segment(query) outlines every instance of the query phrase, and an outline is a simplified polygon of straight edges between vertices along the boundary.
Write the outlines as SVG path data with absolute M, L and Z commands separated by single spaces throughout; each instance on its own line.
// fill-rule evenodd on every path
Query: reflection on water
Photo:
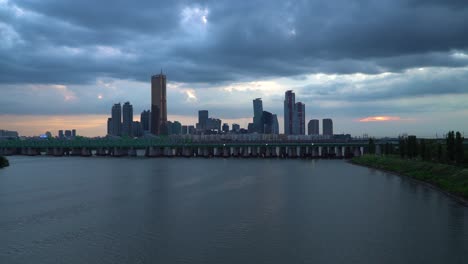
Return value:
M 465 263 L 468 258 L 468 209 L 440 192 L 406 178 L 349 164 L 338 160 L 197 159 L 85 158 L 11 157 L 11 166 L 0 173 L 0 263 L 279 263 Z

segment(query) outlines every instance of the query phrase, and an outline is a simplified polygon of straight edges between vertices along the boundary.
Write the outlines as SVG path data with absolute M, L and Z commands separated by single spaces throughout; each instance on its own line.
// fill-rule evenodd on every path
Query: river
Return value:
M 406 178 L 350 164 L 341 160 L 210 159 L 196 158 L 134 158 L 26 157 L 10 157 L 10 167 L 0 170 L 0 263 L 251 263 L 451 263 L 468 263 L 468 208 L 440 192 Z

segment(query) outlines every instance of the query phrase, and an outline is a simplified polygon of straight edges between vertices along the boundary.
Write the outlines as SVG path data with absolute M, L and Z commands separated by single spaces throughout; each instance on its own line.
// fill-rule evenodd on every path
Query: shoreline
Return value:
M 453 200 L 466 207 L 468 207 L 468 199 L 467 199 L 460 195 L 452 193 L 432 183 L 417 179 L 411 176 L 407 175 L 397 172 L 380 168 L 365 164 L 358 163 L 352 160 L 352 159 L 346 160 L 351 164 L 376 170 L 397 176 L 406 178 L 416 183 L 422 184 L 423 185 L 434 190 L 436 190 L 453 199 Z

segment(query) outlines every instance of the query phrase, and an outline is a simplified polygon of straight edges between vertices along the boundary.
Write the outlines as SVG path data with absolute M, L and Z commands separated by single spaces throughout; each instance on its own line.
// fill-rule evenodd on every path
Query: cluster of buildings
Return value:
M 77 136 L 75 128 L 71 130 L 59 130 L 58 133 L 58 138 L 61 139 L 71 139 L 76 137 Z M 45 136 L 49 138 L 53 137 L 51 136 L 53 135 L 49 132 L 46 132 Z
M 200 135 L 221 134 L 270 134 L 275 135 L 279 134 L 279 125 L 277 115 L 263 110 L 263 103 L 261 98 L 257 98 L 253 100 L 253 119 L 246 129 L 242 128 L 237 124 L 232 124 L 231 129 L 227 123 L 223 124 L 221 119 L 209 116 L 209 110 L 198 110 L 198 122 L 195 126 L 191 125 L 183 125 L 177 121 L 167 121 L 167 115 L 166 76 L 162 72 L 151 77 L 151 106 L 150 110 L 144 110 L 140 116 L 140 121 L 133 121 L 133 106 L 128 102 L 123 104 L 117 103 L 112 106 L 111 115 L 107 122 L 107 134 L 110 136 L 119 136 L 140 137 L 146 135 L 177 135 L 196 134 Z M 309 121 L 306 128 L 306 121 L 305 104 L 301 102 L 296 102 L 295 93 L 290 90 L 285 92 L 284 107 L 284 135 L 306 135 L 307 128 L 307 135 L 333 137 L 333 121 L 328 118 L 322 120 L 323 131 L 320 135 L 320 127 L 318 119 L 313 119 Z
M 17 131 L 1 130 L 0 131 L 0 138 L 17 138 L 19 136 Z

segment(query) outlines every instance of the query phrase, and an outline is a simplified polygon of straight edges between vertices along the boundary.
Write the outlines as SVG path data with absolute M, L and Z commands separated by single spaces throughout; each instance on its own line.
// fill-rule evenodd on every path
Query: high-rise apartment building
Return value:
M 113 105 L 111 114 L 112 122 L 112 126 L 113 132 L 112 130 L 112 135 L 116 136 L 120 136 L 123 134 L 121 133 L 122 123 L 121 104 L 119 103 Z
M 279 134 L 279 126 L 278 119 L 276 114 L 273 114 L 273 121 L 272 134 Z
M 140 117 L 140 121 L 142 128 L 143 131 L 149 131 L 150 129 L 150 112 L 149 110 L 145 110 L 141 113 Z
M 319 120 L 317 119 L 313 119 L 308 122 L 308 135 L 318 135 L 320 134 L 319 125 Z
M 296 116 L 295 113 L 295 93 L 291 90 L 289 90 L 285 92 L 284 108 L 284 133 L 287 135 L 294 134 L 294 125 L 295 121 L 294 121 Z
M 327 119 L 323 119 L 323 125 L 322 123 L 323 131 L 323 135 L 329 136 L 333 136 L 333 123 L 332 119 L 328 118 Z
M 198 113 L 198 124 L 197 129 L 203 130 L 207 130 L 207 125 L 209 117 L 209 115 L 208 110 L 199 110 Z
M 253 100 L 253 105 L 254 115 L 253 120 L 254 132 L 261 133 L 263 133 L 263 127 L 262 118 L 263 110 L 263 106 L 261 98 L 257 98 Z
M 122 108 L 123 116 L 122 131 L 122 135 L 124 136 L 132 136 L 133 114 L 133 107 L 129 102 L 125 102 Z
M 301 135 L 305 135 L 305 104 L 304 104 L 301 102 L 297 102 L 295 105 L 295 117 L 294 121 L 295 127 L 293 135 L 294 134 Z
M 166 87 L 166 75 L 162 74 L 153 75 L 151 79 L 151 133 L 157 135 L 163 134 L 167 134 L 166 124 L 167 120 L 167 110 Z
M 113 127 L 112 118 L 108 118 L 107 123 L 107 135 L 113 135 Z

